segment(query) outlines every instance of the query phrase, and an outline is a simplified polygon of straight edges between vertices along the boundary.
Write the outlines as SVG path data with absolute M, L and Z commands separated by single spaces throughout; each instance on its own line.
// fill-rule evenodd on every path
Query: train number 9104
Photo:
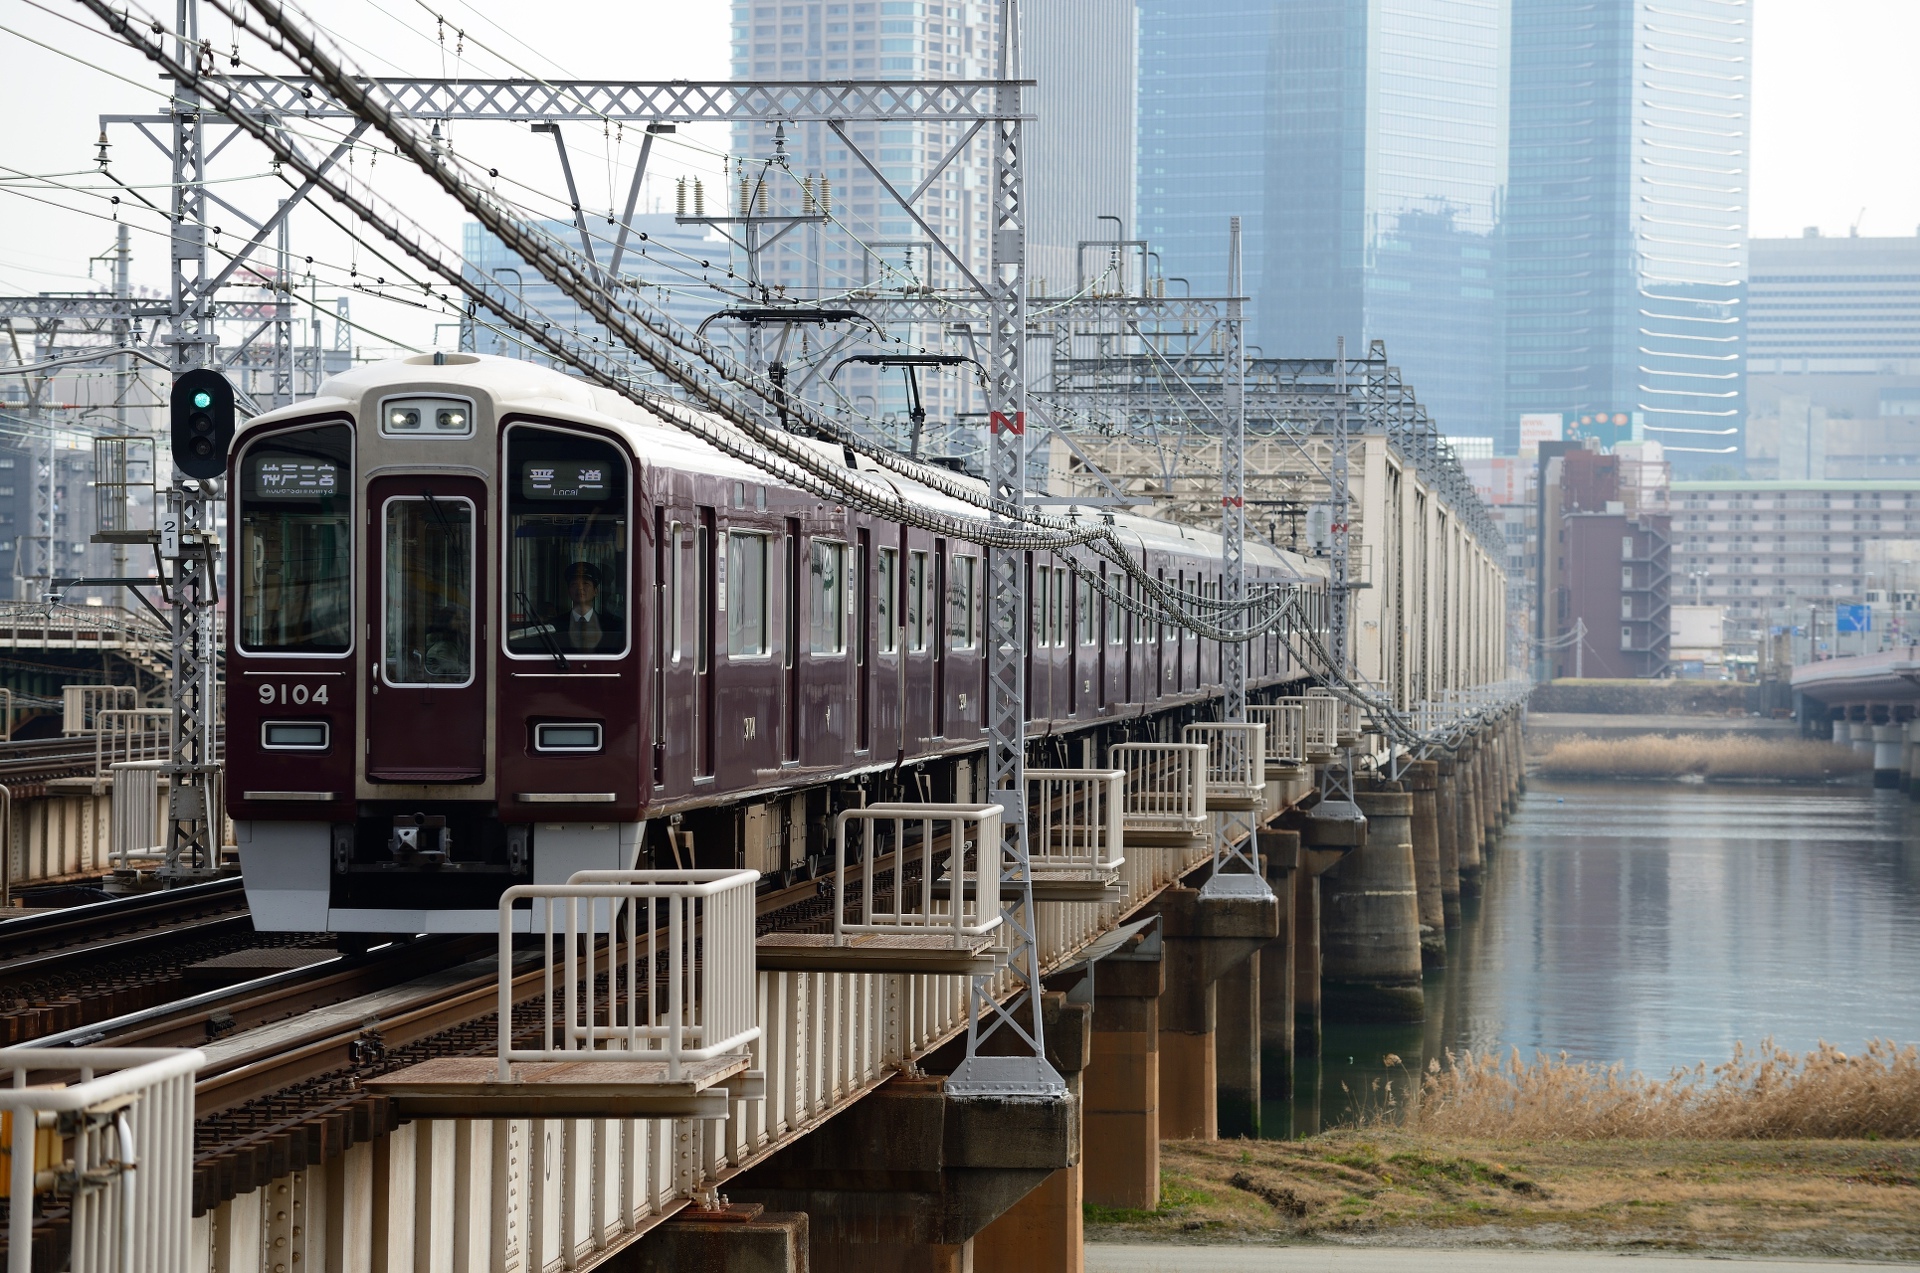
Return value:
M 314 687 L 298 683 L 291 684 L 262 682 L 258 690 L 259 700 L 264 705 L 327 705 L 329 701 L 329 687 L 324 684 Z

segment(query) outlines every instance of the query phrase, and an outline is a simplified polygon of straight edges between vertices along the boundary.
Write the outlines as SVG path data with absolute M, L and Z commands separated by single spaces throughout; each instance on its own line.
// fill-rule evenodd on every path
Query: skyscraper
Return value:
M 1682 472 L 1737 460 L 1744 408 L 1744 303 L 1749 176 L 1751 0 L 1512 0 L 1511 185 L 1506 207 L 1506 408 L 1499 435 L 1511 445 L 1522 412 L 1638 412 Z
M 1379 338 L 1446 433 L 1492 435 L 1500 410 L 1499 223 L 1506 165 L 1506 0 L 1204 0 L 1196 4 L 1143 0 L 1141 30 L 1141 222 L 1164 256 L 1166 273 L 1192 278 L 1197 292 L 1224 286 L 1225 217 L 1241 212 L 1247 224 L 1246 285 L 1253 297 L 1252 340 L 1267 356 L 1326 355 L 1340 335 L 1356 350 Z

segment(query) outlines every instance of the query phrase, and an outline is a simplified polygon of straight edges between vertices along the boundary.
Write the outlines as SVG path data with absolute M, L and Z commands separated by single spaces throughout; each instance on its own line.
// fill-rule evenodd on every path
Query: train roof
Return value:
M 358 365 L 325 380 L 314 398 L 255 417 L 248 427 L 335 409 L 366 419 L 367 400 L 398 392 L 446 390 L 490 399 L 496 419 L 510 413 L 523 413 L 598 425 L 623 434 L 646 464 L 688 467 L 720 476 L 759 481 L 776 480 L 761 469 L 725 454 L 643 406 L 579 378 L 535 363 L 493 355 L 455 354 L 417 356 Z M 1111 515 L 1117 532 L 1143 549 L 1188 555 L 1217 556 L 1222 548 L 1219 534 L 1160 519 L 1121 512 Z M 857 456 L 857 470 L 870 480 L 884 482 L 916 504 L 951 516 L 976 517 L 979 509 Z M 1299 581 L 1321 581 L 1327 575 L 1325 564 L 1258 542 L 1247 543 L 1247 562 Z M 824 441 L 796 439 L 833 463 L 845 463 L 839 446 Z M 703 412 L 710 425 L 751 442 L 727 421 Z M 986 491 L 984 482 L 956 473 L 952 480 Z M 1088 507 L 1080 515 L 1099 519 L 1108 510 Z

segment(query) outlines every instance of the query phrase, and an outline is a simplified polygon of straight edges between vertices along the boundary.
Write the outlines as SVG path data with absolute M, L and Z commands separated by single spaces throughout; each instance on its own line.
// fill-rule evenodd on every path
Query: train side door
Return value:
M 374 782 L 425 783 L 477 783 L 485 779 L 488 701 L 484 636 L 485 597 L 486 487 L 478 479 L 438 474 L 380 477 L 369 483 L 368 588 L 371 681 L 367 701 L 367 777 Z

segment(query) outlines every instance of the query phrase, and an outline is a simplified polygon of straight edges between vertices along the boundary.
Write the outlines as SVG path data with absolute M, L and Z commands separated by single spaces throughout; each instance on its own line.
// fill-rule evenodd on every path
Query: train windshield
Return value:
M 507 647 L 510 655 L 618 657 L 629 649 L 627 465 L 618 450 L 608 443 L 575 434 L 516 425 L 508 433 L 508 524 Z
M 351 600 L 351 432 L 346 425 L 329 425 L 271 435 L 249 446 L 241 460 L 237 643 L 247 653 L 344 655 L 350 648 L 352 631 Z

